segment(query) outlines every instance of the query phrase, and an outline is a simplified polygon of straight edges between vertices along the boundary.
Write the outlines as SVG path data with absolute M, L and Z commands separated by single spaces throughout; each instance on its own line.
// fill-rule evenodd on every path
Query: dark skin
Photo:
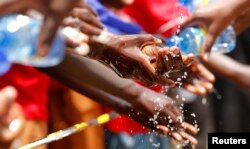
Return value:
M 178 84 L 189 91 L 195 93 L 195 94 L 204 95 L 209 92 L 213 89 L 213 87 L 212 83 L 213 83 L 215 79 L 214 75 L 203 66 L 199 61 L 199 60 L 191 55 L 192 54 L 185 56 L 182 55 L 180 50 L 176 47 L 167 48 L 163 48 L 166 50 L 155 50 L 155 48 L 151 46 L 150 46 L 143 48 L 143 52 L 148 55 L 155 58 L 157 56 L 156 60 L 152 64 L 155 68 L 161 75 L 167 72 L 167 77 L 172 80 L 178 81 Z M 192 61 L 191 63 L 189 62 Z
M 214 72 L 233 82 L 241 87 L 246 90 L 250 90 L 250 83 L 249 79 L 250 75 L 250 66 L 242 64 L 228 57 L 228 56 L 216 54 L 210 54 L 210 56 L 206 59 L 201 59 L 203 64 L 213 72 Z
M 174 86 L 177 78 L 183 75 L 187 70 L 189 78 L 184 82 L 184 87 L 195 93 L 203 95 L 212 90 L 213 87 L 211 83 L 214 81 L 213 75 L 203 67 L 198 65 L 198 63 L 190 65 L 194 58 L 190 55 L 186 56 L 181 55 L 179 49 L 173 48 L 170 49 L 166 47 L 164 48 L 158 47 L 162 42 L 158 39 L 150 35 L 119 35 L 121 36 L 110 34 L 112 33 L 103 32 L 102 38 L 98 37 L 86 37 L 82 42 L 78 41 L 79 37 L 72 37 L 74 38 L 68 36 L 69 46 L 74 49 L 75 48 L 84 42 L 89 44 L 90 52 L 86 55 L 91 58 L 98 60 L 115 70 L 118 75 L 122 77 L 133 79 L 140 80 L 150 85 L 157 83 L 165 85 Z M 83 17 L 80 21 L 76 21 L 72 18 L 66 21 L 65 21 L 64 25 L 69 26 L 76 28 L 80 28 L 81 32 L 87 35 L 93 30 L 92 32 L 97 32 L 102 33 L 102 31 L 94 27 L 90 28 L 86 25 Z M 195 77 L 203 83 L 197 84 L 193 84 L 192 81 Z M 74 13 L 74 18 L 77 18 L 80 14 Z M 169 77 L 163 76 L 167 72 L 171 76 Z M 166 58 L 170 60 L 166 63 Z M 177 74 L 172 72 L 182 72 Z M 86 32 L 86 28 L 88 28 L 88 32 Z M 200 77 L 205 78 L 201 80 Z M 87 17 L 89 15 L 83 15 Z M 90 18 L 85 18 L 88 20 Z
M 115 8 L 120 9 L 127 5 L 129 5 L 133 3 L 135 1 L 133 0 L 101 0 L 101 2 L 105 5 Z
M 168 123 L 168 116 L 175 117 L 181 115 L 176 108 L 173 100 L 165 96 L 138 85 L 132 81 L 120 78 L 113 73 L 112 71 L 101 65 L 93 61 L 91 61 L 86 58 L 76 56 L 68 53 L 63 63 L 56 67 L 42 70 L 53 76 L 60 81 L 79 92 L 88 96 L 100 103 L 105 105 L 121 113 L 121 114 L 130 115 L 132 118 L 151 129 L 158 131 L 166 135 L 170 135 L 179 141 L 187 139 L 191 141 L 193 144 L 197 144 L 197 141 L 190 135 L 197 133 L 197 129 L 190 124 L 178 122 L 178 120 L 172 120 L 175 121 L 171 124 L 175 129 L 170 133 L 169 128 L 164 128 Z M 160 113 L 157 119 L 159 125 L 164 125 L 157 129 L 158 125 L 148 121 L 156 112 Z M 155 109 L 155 107 L 159 106 L 158 103 L 164 107 L 159 109 Z M 190 132 L 190 134 L 181 131 L 182 128 L 185 128 L 187 132 Z

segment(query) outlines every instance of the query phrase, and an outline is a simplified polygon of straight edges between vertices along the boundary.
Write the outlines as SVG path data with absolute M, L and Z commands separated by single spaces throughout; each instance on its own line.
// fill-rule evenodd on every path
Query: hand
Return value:
M 76 49 L 83 46 L 84 45 L 88 47 L 87 44 L 89 40 L 90 36 L 99 35 L 101 30 L 103 29 L 103 27 L 101 23 L 97 14 L 96 14 L 92 8 L 87 5 L 84 6 L 79 6 L 74 8 L 68 17 L 64 19 L 63 24 L 64 27 L 63 32 L 66 38 L 67 47 L 73 49 L 71 48 Z
M 187 140 L 188 140 L 190 144 L 197 145 L 198 143 L 198 141 L 192 136 L 195 135 L 198 133 L 198 129 L 192 125 L 185 122 L 180 122 L 178 125 L 167 118 L 165 119 L 170 120 L 166 123 L 167 122 L 159 122 L 158 119 L 164 119 L 163 117 L 159 118 L 160 116 L 159 114 L 155 114 L 152 118 L 152 116 L 149 116 L 138 110 L 138 106 L 135 106 L 133 105 L 128 108 L 127 106 L 120 106 L 120 104 L 118 104 L 119 110 L 117 111 L 123 111 L 120 113 L 127 115 L 136 121 L 152 131 L 162 135 L 171 137 L 177 141 L 181 142 Z M 160 100 L 161 99 L 157 100 L 160 101 Z M 123 110 L 120 109 L 125 109 Z
M 80 0 L 1 0 L 0 5 L 0 16 L 1 16 L 12 13 L 16 13 L 21 12 L 25 10 L 34 9 L 40 12 L 44 15 L 44 21 L 40 32 L 38 44 L 38 52 L 39 56 L 46 56 L 49 51 L 54 37 L 56 33 L 58 28 L 61 24 L 62 21 L 64 17 L 68 15 L 71 10 L 75 7 Z
M 91 49 L 88 56 L 92 58 L 100 61 L 104 63 L 115 71 L 121 77 L 133 79 L 140 80 L 145 83 L 151 85 L 156 83 L 166 85 L 174 85 L 174 81 L 170 80 L 167 78 L 158 74 L 155 67 L 151 63 L 152 57 L 145 55 L 143 51 L 144 47 L 149 46 L 156 48 L 161 44 L 161 40 L 157 39 L 150 35 L 113 35 L 107 34 L 102 37 L 101 36 L 94 38 L 92 38 L 89 44 Z
M 147 47 L 145 48 L 144 49 L 144 53 L 155 59 L 155 62 L 151 64 L 154 66 L 157 71 L 159 75 L 163 75 L 169 79 L 170 79 L 178 83 L 183 87 L 189 91 L 196 94 L 204 95 L 209 92 L 213 89 L 213 87 L 212 83 L 214 82 L 215 78 L 212 73 L 205 68 L 202 64 L 198 62 L 198 60 L 194 58 L 194 56 L 190 54 L 190 55 L 185 56 L 181 54 L 180 50 L 176 47 L 167 48 L 163 48 L 160 50 L 156 50 L 151 47 Z
M 157 124 L 154 122 L 148 117 L 135 109 L 131 109 L 132 113 L 129 114 L 131 118 L 149 129 L 154 132 L 158 133 L 158 134 L 173 138 L 174 139 L 179 142 L 182 142 L 187 140 L 190 144 L 195 145 L 199 144 L 198 143 L 197 139 L 196 139 L 192 136 L 195 135 L 198 133 L 198 129 L 192 125 L 188 123 L 184 122 L 179 125 L 175 127 L 170 127 L 166 125 L 163 125 Z
M 214 84 L 215 79 L 214 75 L 202 64 L 196 59 L 195 59 L 191 66 L 182 71 L 183 72 L 183 76 L 181 77 L 182 87 L 189 91 L 193 93 L 198 94 L 202 96 L 212 91 L 213 87 L 213 82 Z
M 236 32 L 238 35 L 250 27 L 250 9 L 247 10 L 241 14 L 241 15 L 237 17 L 234 24 L 234 28 Z
M 195 11 L 193 15 L 185 20 L 181 26 L 183 28 L 189 25 L 198 25 L 205 28 L 207 33 L 206 34 L 202 53 L 209 52 L 211 51 L 211 48 L 216 39 L 225 28 L 236 18 L 244 11 L 249 8 L 249 1 L 245 0 L 240 0 L 234 1 L 236 0 L 231 0 L 223 1 L 225 0 L 220 0 L 220 1 L 210 4 L 204 7 L 199 8 L 197 11 Z

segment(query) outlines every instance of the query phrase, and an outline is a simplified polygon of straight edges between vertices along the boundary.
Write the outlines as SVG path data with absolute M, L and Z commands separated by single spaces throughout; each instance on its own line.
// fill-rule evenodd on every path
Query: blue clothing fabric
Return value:
M 112 12 L 109 10 L 98 1 L 100 0 L 87 0 L 87 2 L 98 14 L 101 20 L 101 21 L 108 30 L 109 31 L 115 34 L 137 34 L 141 32 L 142 30 L 143 29 L 139 26 L 133 23 L 124 21 L 122 20 Z
M 106 143 L 105 145 L 106 149 L 169 149 L 171 148 L 170 144 L 170 140 L 166 137 L 158 136 L 155 134 L 143 134 L 137 133 L 139 134 L 130 135 L 126 133 L 114 133 L 107 130 L 105 132 Z

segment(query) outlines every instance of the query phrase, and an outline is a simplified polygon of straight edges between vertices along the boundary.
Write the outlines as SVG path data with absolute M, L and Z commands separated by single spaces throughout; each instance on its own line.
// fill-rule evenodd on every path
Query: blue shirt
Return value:
M 87 3 L 97 12 L 99 16 L 101 21 L 108 30 L 109 31 L 115 34 L 137 34 L 141 32 L 142 30 L 142 28 L 137 25 L 133 23 L 124 21 L 117 16 L 112 12 L 106 8 L 106 7 L 101 4 L 99 0 L 87 0 Z

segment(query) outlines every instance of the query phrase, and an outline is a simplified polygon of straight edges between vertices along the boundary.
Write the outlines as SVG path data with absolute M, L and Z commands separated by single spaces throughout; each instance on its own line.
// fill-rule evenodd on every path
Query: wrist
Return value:
M 123 93 L 123 96 L 125 99 L 126 100 L 130 103 L 134 105 L 138 103 L 139 101 L 140 103 L 141 98 L 140 98 L 142 93 L 144 92 L 144 87 L 139 85 L 136 83 L 132 81 L 128 84 L 127 84 L 121 88 L 121 92 Z

